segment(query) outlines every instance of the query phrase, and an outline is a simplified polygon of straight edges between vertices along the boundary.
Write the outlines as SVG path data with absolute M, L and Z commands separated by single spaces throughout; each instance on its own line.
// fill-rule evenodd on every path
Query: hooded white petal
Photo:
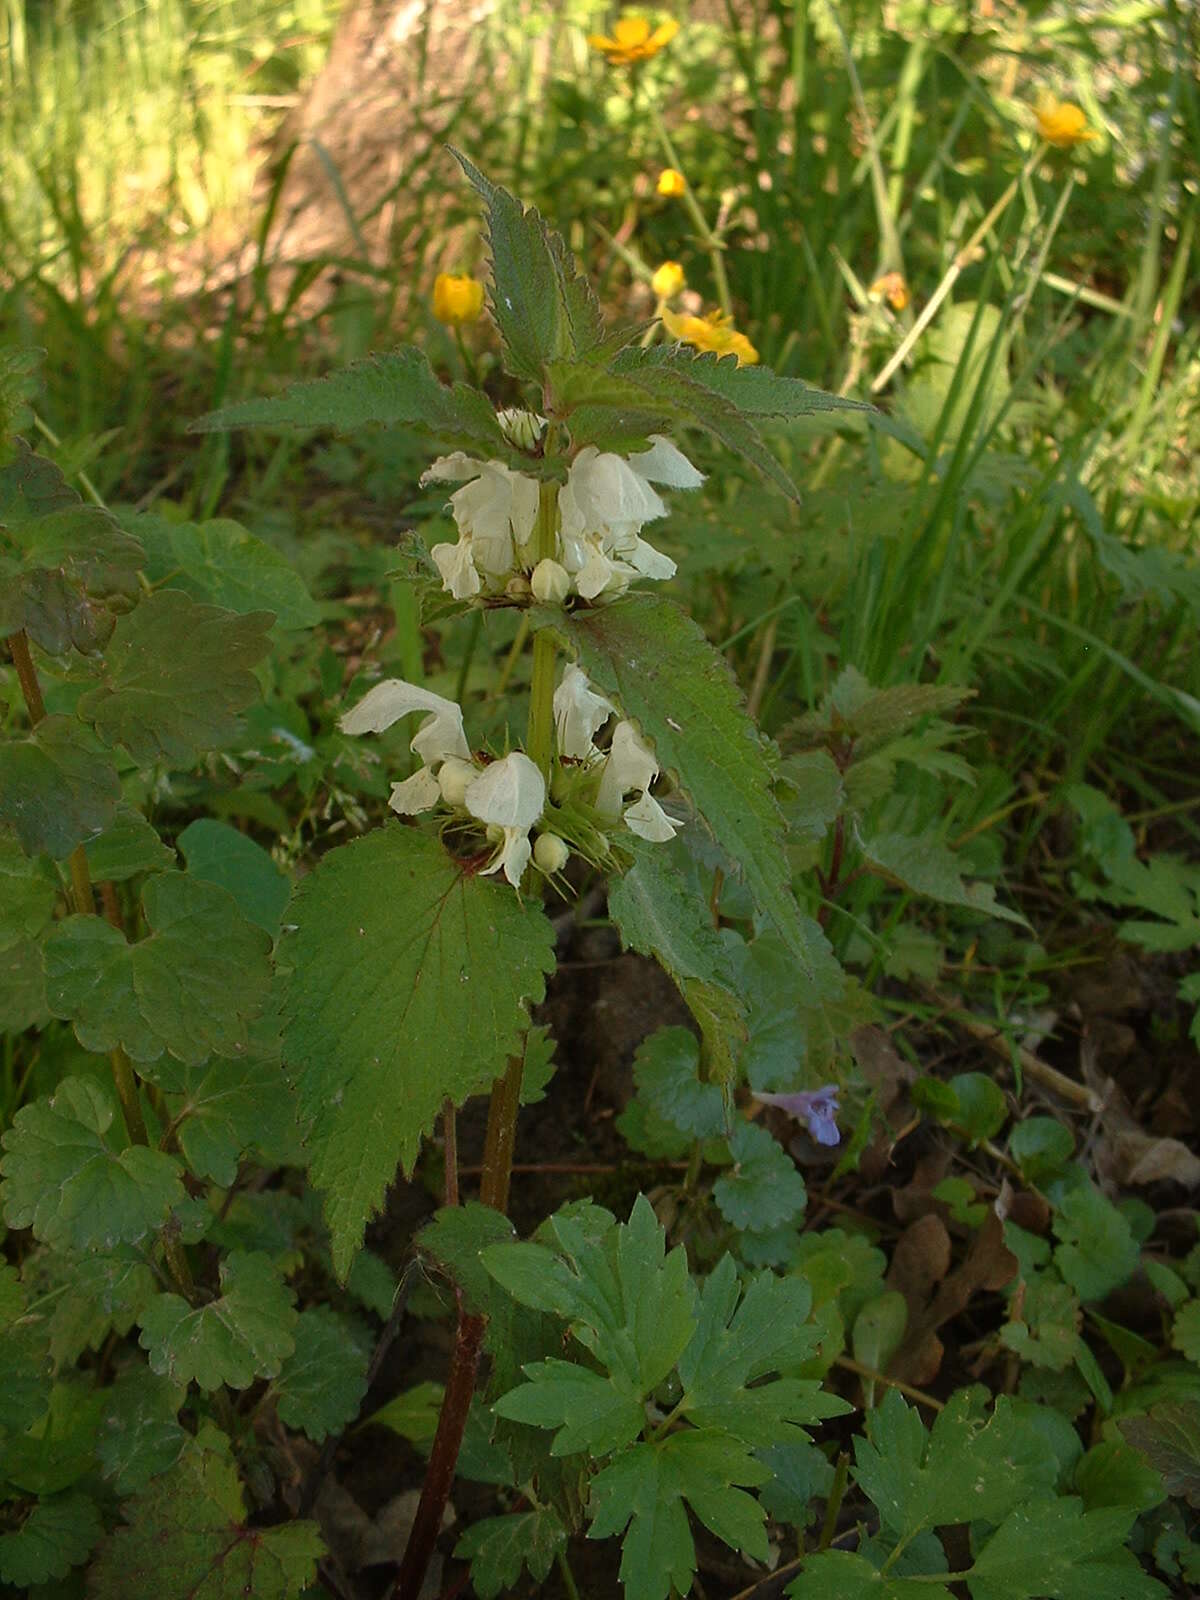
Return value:
M 646 789 L 637 801 L 624 811 L 624 821 L 632 832 L 650 842 L 667 842 L 672 838 L 680 825 L 676 823 L 669 817 L 655 798 Z
M 468 788 L 465 795 L 465 804 L 468 811 L 479 820 L 506 828 L 528 829 L 538 820 L 544 808 L 546 793 L 544 777 L 536 764 L 522 752 L 515 752 L 491 764 Z
M 443 588 L 457 599 L 468 599 L 481 591 L 481 581 L 472 557 L 473 540 L 463 535 L 456 544 L 440 543 L 432 548 L 431 556 L 443 579 Z
M 615 727 L 608 757 L 596 797 L 596 808 L 604 815 L 615 817 L 620 813 L 624 794 L 632 789 L 644 793 L 658 774 L 659 768 L 652 750 L 642 739 L 633 723 L 623 720 Z
M 671 578 L 677 570 L 676 563 L 654 547 L 647 541 L 640 538 L 635 539 L 633 548 L 626 556 L 627 561 L 639 575 L 654 579 L 663 580 Z
M 432 481 L 463 481 L 477 476 L 484 468 L 486 464 L 481 460 L 470 457 L 463 452 L 457 451 L 445 456 L 437 458 L 422 475 L 420 481 L 423 486 Z
M 519 888 L 522 876 L 530 860 L 532 849 L 526 830 L 518 828 L 504 828 L 503 833 L 503 842 L 494 860 L 483 871 L 483 876 L 503 869 L 506 879 L 515 888 Z
M 464 732 L 461 708 L 454 702 L 403 680 L 387 679 L 374 686 L 359 703 L 338 720 L 342 732 L 353 735 L 384 731 L 405 715 L 418 710 L 431 712 L 409 745 L 428 766 L 450 755 L 468 758 L 471 753 Z
M 430 768 L 424 767 L 407 779 L 392 785 L 388 806 L 398 814 L 403 816 L 419 814 L 432 809 L 442 797 L 439 782 Z
M 591 689 L 587 675 L 575 665 L 568 665 L 555 692 L 553 704 L 558 752 L 562 756 L 583 760 L 595 754 L 594 736 L 615 709 L 611 702 Z
M 652 448 L 629 458 L 629 465 L 641 478 L 675 488 L 688 490 L 700 487 L 705 478 L 667 438 L 651 434 Z
M 586 533 L 623 535 L 636 531 L 644 522 L 666 514 L 666 505 L 645 480 L 634 471 L 624 459 L 610 452 L 602 453 L 590 445 L 582 450 L 573 462 L 559 499 L 563 544 Z

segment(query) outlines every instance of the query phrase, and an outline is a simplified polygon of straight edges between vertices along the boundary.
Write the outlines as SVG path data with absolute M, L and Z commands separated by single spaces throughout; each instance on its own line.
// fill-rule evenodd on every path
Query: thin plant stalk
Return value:
M 691 183 L 687 181 L 682 199 L 711 263 L 717 300 L 725 317 L 732 318 L 732 299 L 723 257 L 725 245 L 710 226 L 692 191 Z M 678 171 L 683 172 L 678 156 L 657 107 L 651 103 L 650 112 L 656 134 L 662 146 L 669 165 Z

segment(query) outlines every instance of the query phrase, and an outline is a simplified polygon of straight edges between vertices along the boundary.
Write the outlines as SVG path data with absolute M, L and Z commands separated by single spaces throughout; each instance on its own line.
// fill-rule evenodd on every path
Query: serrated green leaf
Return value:
M 0 1579 L 18 1589 L 28 1591 L 33 1585 L 64 1578 L 71 1569 L 84 1561 L 101 1537 L 103 1529 L 98 1510 L 90 1497 L 78 1490 L 37 1501 L 17 1531 L 0 1534 Z
M 274 938 L 278 933 L 281 919 L 291 892 L 291 883 L 266 850 L 232 826 L 209 818 L 201 818 L 189 824 L 178 837 L 177 844 L 185 858 L 190 876 L 217 884 L 232 895 L 246 919 L 262 928 Z
M 924 1576 L 908 1578 L 882 1572 L 863 1556 L 849 1552 L 831 1550 L 806 1557 L 802 1574 L 789 1584 L 785 1592 L 793 1600 L 953 1600 L 951 1589 Z
M 137 540 L 124 533 L 108 512 L 83 502 L 55 464 L 34 454 L 22 440 L 16 440 L 14 457 L 0 467 L 0 638 L 24 629 L 37 644 L 55 656 L 72 647 L 84 652 L 94 651 L 110 633 L 111 621 L 103 601 L 136 594 L 143 550 Z
M 59 1378 L 52 1386 L 45 1414 L 27 1431 L 3 1441 L 3 1479 L 14 1488 L 43 1497 L 56 1494 L 75 1485 L 93 1471 L 103 1408 L 102 1397 L 82 1374 L 70 1373 Z
M 313 627 L 320 619 L 320 609 L 311 597 L 301 575 L 278 551 L 233 520 L 221 518 L 198 523 L 170 520 L 155 513 L 145 513 L 126 520 L 126 526 L 144 545 L 146 574 L 152 584 L 183 591 L 197 600 L 243 614 L 271 610 L 278 628 L 299 629 Z
M 104 1054 L 119 1045 L 138 1063 L 154 1063 L 166 1052 L 186 1063 L 199 1063 L 215 1052 L 233 1054 L 246 1048 L 248 1026 L 264 1003 L 270 979 L 267 934 L 242 919 L 231 897 L 223 890 L 180 873 L 165 873 L 148 880 L 141 898 L 150 935 L 133 945 L 100 917 L 78 915 L 64 920 L 45 941 L 47 996 L 53 1014 L 73 1021 L 76 1036 L 85 1049 Z
M 113 819 L 121 793 L 119 780 L 108 758 L 84 747 L 84 732 L 72 717 L 47 715 L 27 736 L 7 739 L 0 747 L 0 823 L 13 827 L 26 854 L 33 856 L 46 852 L 58 860 L 65 859 L 76 846 L 108 825 Z
M 692 1430 L 669 1435 L 660 1442 L 639 1444 L 623 1452 L 592 1480 L 589 1501 L 592 1523 L 589 1538 L 612 1536 L 625 1530 L 620 1575 L 627 1600 L 666 1600 L 672 1589 L 683 1595 L 689 1593 L 696 1564 L 694 1543 L 684 1507 L 686 1502 L 707 1528 L 728 1545 L 757 1560 L 766 1560 L 768 1551 L 762 1507 L 739 1486 L 758 1486 L 770 1473 L 726 1434 Z
M 511 1243 L 516 1238 L 511 1222 L 494 1208 L 471 1200 L 464 1205 L 439 1209 L 434 1218 L 417 1236 L 417 1247 L 433 1256 L 449 1274 L 463 1295 L 465 1308 L 470 1314 L 491 1315 L 496 1297 L 495 1280 L 484 1264 L 483 1253 L 489 1247 Z
M 50 1014 L 46 998 L 45 977 L 41 948 L 36 941 L 22 939 L 0 952 L 0 1032 L 21 1033 L 28 1029 L 39 1027 L 49 1020 Z
M 318 1444 L 331 1434 L 340 1431 L 355 1419 L 367 1390 L 368 1352 L 350 1324 L 327 1306 L 317 1306 L 302 1312 L 294 1328 L 295 1349 L 286 1359 L 274 1383 L 278 1416 L 288 1426 L 302 1431 Z
M 1146 1413 L 1120 1417 L 1116 1424 L 1122 1436 L 1162 1477 L 1168 1493 L 1185 1499 L 1190 1506 L 1200 1510 L 1200 1399 L 1187 1398 L 1155 1404 Z
M 726 854 L 741 870 L 752 893 L 806 974 L 811 968 L 810 935 L 790 893 L 783 820 L 771 792 L 772 777 L 762 739 L 742 708 L 740 693 L 725 661 L 704 637 L 696 624 L 669 601 L 637 594 L 609 607 L 540 619 L 560 627 L 587 674 L 599 690 L 615 699 L 654 744 L 660 766 L 677 773 Z
M 1063 1371 L 1074 1363 L 1079 1354 L 1082 1314 L 1075 1292 L 1052 1273 L 1041 1273 L 1027 1281 L 1021 1305 L 1021 1319 L 1009 1321 L 1000 1330 L 1001 1341 L 1024 1361 L 1036 1367 L 1052 1371 Z
M 140 812 L 122 804 L 118 807 L 112 822 L 98 835 L 86 842 L 86 852 L 89 871 L 94 881 L 123 881 L 145 872 L 168 870 L 176 865 L 175 852 L 164 844 L 153 827 Z
M 734 356 L 692 350 L 678 344 L 667 343 L 626 350 L 615 364 L 617 372 L 639 377 L 649 371 L 675 372 L 686 377 L 688 381 L 731 403 L 743 415 L 789 420 L 831 411 L 873 412 L 875 408 L 868 403 L 823 391 L 795 378 L 777 374 L 769 368 L 758 364 L 740 364 Z
M 95 1079 L 66 1078 L 49 1100 L 38 1100 L 18 1110 L 11 1129 L 0 1140 L 7 1153 L 2 1162 L 4 1215 L 9 1227 L 32 1227 L 37 1238 L 58 1248 L 85 1250 L 136 1242 L 163 1224 L 172 1206 L 182 1201 L 181 1164 L 175 1158 L 128 1142 L 112 1094 Z
M 480 392 L 460 383 L 447 387 L 438 380 L 423 352 L 405 345 L 394 352 L 357 361 L 323 379 L 292 384 L 276 397 L 242 402 L 212 413 L 191 425 L 191 430 L 200 432 L 247 427 L 332 427 L 343 433 L 372 425 L 419 430 L 448 448 L 458 448 L 492 457 L 507 456 L 509 448 L 490 404 Z
M 886 879 L 912 892 L 944 904 L 960 906 L 1027 927 L 1024 917 L 996 902 L 994 885 L 981 881 L 965 882 L 955 853 L 935 840 L 898 833 L 890 833 L 859 841 L 863 856 Z
M 639 1045 L 634 1062 L 634 1080 L 639 1095 L 651 1110 L 694 1139 L 723 1136 L 727 1127 L 723 1095 L 716 1085 L 699 1081 L 699 1045 L 688 1029 L 673 1027 L 658 1030 Z
M 698 1427 L 723 1431 L 748 1444 L 787 1443 L 803 1439 L 799 1426 L 847 1412 L 846 1402 L 822 1391 L 816 1382 L 781 1376 L 765 1383 L 757 1380 L 793 1369 L 812 1358 L 818 1339 L 817 1330 L 807 1322 L 813 1299 L 808 1283 L 801 1277 L 778 1278 L 768 1271 L 756 1275 L 743 1287 L 739 1284 L 732 1258 L 725 1256 L 704 1284 L 695 1331 L 677 1366 L 684 1392 L 677 1409 Z
M 0 1428 L 21 1434 L 46 1413 L 50 1395 L 50 1368 L 46 1319 L 42 1313 L 27 1311 L 25 1291 L 14 1267 L 0 1263 L 0 1371 L 5 1375 L 0 1387 Z
M 606 1455 L 636 1440 L 646 1424 L 644 1399 L 627 1385 L 616 1386 L 610 1377 L 566 1361 L 549 1358 L 524 1368 L 530 1380 L 505 1394 L 492 1406 L 496 1416 L 540 1428 L 556 1430 L 550 1453 L 556 1457 L 583 1452 L 595 1457 Z
M 1105 1508 L 1084 1513 L 1080 1501 L 1067 1498 L 1035 1503 L 1012 1511 L 979 1552 L 968 1581 L 973 1600 L 1112 1600 L 1166 1600 L 1168 1589 L 1143 1573 L 1134 1554 L 1122 1546 L 1137 1513 L 1131 1508 Z
M 1054 1261 L 1061 1275 L 1076 1291 L 1084 1302 L 1100 1300 L 1131 1277 L 1138 1265 L 1139 1249 L 1126 1218 L 1090 1183 L 1082 1180 L 1062 1195 L 1052 1220 L 1053 1231 L 1060 1242 L 1054 1250 Z
M 293 1123 L 292 1097 L 280 1066 L 273 1062 L 219 1059 L 187 1068 L 171 1084 L 167 1103 L 171 1125 L 175 1128 L 181 1152 L 195 1176 L 209 1179 L 223 1188 L 233 1186 L 240 1161 L 249 1150 L 260 1148 L 272 1149 L 289 1137 Z
M 874 1017 L 874 1006 L 858 985 L 845 974 L 818 925 L 805 918 L 803 926 L 809 949 L 808 981 L 797 982 L 794 958 L 784 939 L 769 930 L 748 943 L 725 934 L 730 969 L 734 983 L 747 1004 L 749 1037 L 744 1057 L 745 1074 L 754 1090 L 773 1092 L 803 1086 L 815 1088 L 830 1080 L 833 1063 L 854 1030 Z
M 186 1389 L 140 1364 L 126 1369 L 103 1395 L 102 1430 L 95 1450 L 105 1478 L 111 1481 L 114 1491 L 122 1497 L 139 1492 L 155 1477 L 173 1467 L 190 1436 L 176 1418 L 186 1396 Z
M 909 1408 L 892 1388 L 869 1418 L 866 1438 L 855 1439 L 856 1480 L 877 1506 L 885 1528 L 898 1537 L 909 1538 L 922 1529 L 974 1521 L 982 1516 L 997 1523 L 1016 1505 L 1052 1485 L 1056 1469 L 1037 1433 L 1016 1417 L 1009 1402 L 1001 1397 L 990 1420 L 978 1414 L 976 1399 L 969 1390 L 959 1390 L 936 1419 L 928 1436 L 915 1408 Z
M 202 1390 L 213 1390 L 224 1384 L 234 1388 L 246 1388 L 259 1377 L 275 1378 L 295 1346 L 293 1331 L 297 1318 L 292 1295 L 267 1255 L 233 1250 L 220 1265 L 221 1297 L 194 1308 L 176 1294 L 158 1295 L 140 1315 L 140 1344 L 147 1350 L 152 1370 L 180 1384 L 195 1381 Z
M 59 1370 L 76 1363 L 85 1350 L 99 1350 L 112 1331 L 123 1337 L 158 1290 L 158 1283 L 140 1247 L 122 1246 L 104 1254 L 88 1253 L 79 1256 L 59 1252 L 56 1261 L 58 1284 L 50 1315 L 50 1352 Z
M 742 1120 L 737 1123 L 729 1142 L 734 1165 L 731 1171 L 721 1176 L 713 1185 L 713 1197 L 723 1216 L 736 1228 L 764 1231 L 801 1216 L 807 1204 L 807 1191 L 803 1177 L 794 1161 L 767 1130 L 757 1124 Z
M 565 242 L 544 224 L 538 212 L 489 180 L 460 151 L 450 150 L 486 206 L 492 273 L 488 296 L 491 313 L 501 336 L 508 370 L 516 377 L 541 382 L 545 363 L 558 357 L 583 355 L 600 342 L 602 319 L 598 302 L 584 279 L 577 272 Z
M 58 884 L 45 863 L 27 856 L 13 839 L 0 834 L 0 951 L 6 950 L 41 933 L 50 922 L 58 895 Z
M 108 744 L 121 744 L 141 765 L 160 761 L 184 767 L 204 752 L 230 741 L 238 730 L 237 714 L 259 697 L 259 687 L 250 669 L 267 653 L 271 613 L 256 612 L 245 615 L 197 602 L 179 590 L 165 589 L 146 597 L 131 613 L 119 620 L 105 653 L 103 682 L 81 695 L 76 708 Z
M 298 1078 L 302 1115 L 310 1119 L 311 1179 L 323 1192 L 336 1269 L 343 1276 L 399 1164 L 410 1170 L 420 1145 L 447 1099 L 457 1104 L 490 1086 L 528 1027 L 525 1004 L 540 1001 L 553 959 L 553 929 L 538 907 L 521 903 L 508 888 L 462 870 L 434 840 L 406 827 L 390 825 L 324 857 L 293 898 L 289 918 L 297 927 L 282 951 L 291 968 L 287 999 L 286 1058 Z
M 123 1508 L 127 1524 L 106 1538 L 89 1575 L 92 1600 L 163 1600 L 167 1596 L 187 1596 L 189 1600 L 230 1600 L 231 1595 L 250 1600 L 296 1600 L 312 1580 L 323 1548 L 315 1523 L 293 1522 L 282 1526 L 247 1528 L 244 1497 L 234 1464 L 215 1442 L 221 1437 L 205 1429 L 173 1468 L 153 1480 L 144 1493 Z
M 556 1557 L 566 1550 L 567 1533 L 554 1508 L 540 1507 L 531 1511 L 484 1519 L 470 1527 L 459 1540 L 454 1551 L 455 1559 L 471 1561 L 471 1585 L 480 1600 L 494 1600 L 495 1596 L 512 1590 L 519 1580 L 523 1567 L 527 1567 L 532 1578 L 539 1583 L 546 1578 Z

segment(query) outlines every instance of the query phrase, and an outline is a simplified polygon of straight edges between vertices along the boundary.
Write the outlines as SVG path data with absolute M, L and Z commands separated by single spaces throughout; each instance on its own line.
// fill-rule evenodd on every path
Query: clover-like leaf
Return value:
M 329 854 L 296 891 L 288 916 L 296 931 L 283 942 L 282 958 L 290 967 L 286 1008 L 285 1059 L 297 1077 L 303 1117 L 310 1120 L 311 1177 L 323 1194 L 337 1272 L 344 1276 L 399 1164 L 409 1169 L 443 1105 L 487 1089 L 519 1046 L 528 1021 L 524 1003 L 540 1000 L 553 958 L 553 932 L 543 913 L 488 879 L 462 871 L 435 840 L 403 826 L 389 825 Z
M 234 1053 L 245 1048 L 248 1024 L 262 1006 L 270 980 L 268 935 L 243 919 L 228 892 L 180 872 L 153 876 L 143 889 L 142 904 L 151 933 L 134 945 L 98 916 L 76 916 L 64 920 L 45 941 L 47 991 L 51 1012 L 72 1022 L 83 1047 L 102 1054 L 120 1045 L 137 1063 L 153 1063 L 166 1052 L 183 1062 L 198 1063 L 214 1053 Z
M 142 1494 L 122 1507 L 127 1525 L 110 1534 L 99 1551 L 88 1579 L 93 1600 L 164 1600 L 168 1596 L 187 1596 L 189 1600 L 228 1600 L 232 1595 L 248 1600 L 295 1600 L 313 1580 L 322 1545 L 315 1523 L 302 1521 L 274 1527 L 247 1527 L 245 1500 L 236 1469 L 220 1435 L 207 1426 L 172 1468 L 153 1479 Z
M 46 716 L 27 736 L 6 739 L 0 747 L 0 823 L 13 827 L 24 851 L 30 856 L 45 852 L 57 859 L 65 859 L 76 846 L 109 825 L 114 816 L 121 793 L 119 780 L 109 758 L 86 747 L 84 730 L 71 716 Z
M 108 744 L 121 744 L 138 763 L 166 762 L 185 767 L 202 753 L 229 741 L 238 730 L 237 714 L 258 698 L 259 687 L 250 669 L 267 653 L 271 613 L 258 611 L 245 615 L 197 602 L 179 590 L 164 589 L 149 596 L 118 622 L 105 654 L 103 681 L 80 697 L 76 708 Z
M 110 1249 L 120 1242 L 134 1243 L 164 1224 L 172 1206 L 184 1199 L 179 1160 L 141 1145 L 129 1145 L 111 1092 L 94 1079 L 66 1078 L 51 1097 L 21 1107 L 1 1141 L 6 1152 L 2 1162 L 4 1217 L 10 1227 L 31 1227 L 38 1239 L 59 1249 Z
M 295 1347 L 282 1366 L 274 1384 L 278 1415 L 290 1427 L 302 1430 L 313 1442 L 321 1443 L 328 1435 L 339 1431 L 355 1419 L 367 1390 L 368 1351 L 354 1327 L 327 1306 L 316 1306 L 302 1312 L 294 1328 Z
M 152 1371 L 183 1385 L 193 1380 L 206 1391 L 225 1384 L 233 1388 L 246 1388 L 259 1377 L 275 1378 L 295 1346 L 293 1331 L 297 1319 L 292 1296 L 269 1257 L 259 1252 L 232 1251 L 220 1266 L 221 1296 L 195 1308 L 175 1293 L 157 1296 L 141 1314 L 140 1344 L 148 1351 Z

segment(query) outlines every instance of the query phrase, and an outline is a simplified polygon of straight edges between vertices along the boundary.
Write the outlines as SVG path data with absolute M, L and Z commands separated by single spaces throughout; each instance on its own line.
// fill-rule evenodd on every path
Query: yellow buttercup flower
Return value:
M 1098 137 L 1097 132 L 1088 126 L 1084 111 L 1076 103 L 1059 101 L 1052 96 L 1042 101 L 1036 112 L 1036 129 L 1043 140 L 1057 148 L 1065 150 Z
M 670 300 L 686 286 L 686 279 L 682 266 L 676 261 L 668 260 L 660 265 L 653 274 L 651 280 L 653 289 L 657 297 L 662 301 Z
M 657 183 L 657 192 L 660 196 L 675 198 L 682 196 L 687 190 L 687 182 L 684 174 L 676 169 L 667 167 L 660 173 Z
M 612 37 L 599 34 L 589 35 L 587 43 L 593 48 L 604 53 L 610 65 L 618 66 L 631 65 L 650 59 L 674 38 L 679 28 L 679 23 L 671 18 L 654 30 L 646 17 L 637 13 L 626 13 L 615 23 Z
M 898 272 L 893 271 L 885 274 L 870 285 L 868 296 L 871 300 L 878 301 L 885 299 L 894 310 L 903 311 L 910 302 L 910 292 L 904 277 Z
M 757 351 L 747 338 L 733 327 L 731 320 L 716 309 L 704 317 L 676 314 L 664 307 L 661 313 L 662 321 L 673 337 L 696 348 L 721 355 L 735 354 L 739 365 L 757 363 L 759 358 Z
M 484 300 L 484 286 L 482 282 L 468 275 L 453 275 L 441 273 L 435 277 L 433 293 L 433 310 L 436 318 L 447 325 L 459 327 L 478 319 L 482 312 Z

